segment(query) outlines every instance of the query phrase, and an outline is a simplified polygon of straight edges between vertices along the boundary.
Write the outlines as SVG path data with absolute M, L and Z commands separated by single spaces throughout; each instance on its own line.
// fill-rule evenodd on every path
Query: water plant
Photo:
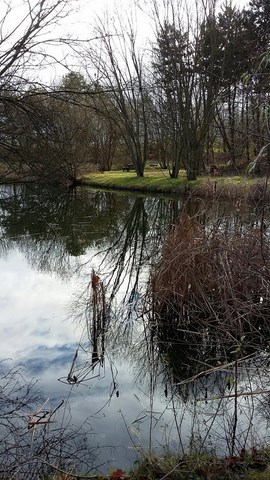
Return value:
M 268 363 L 270 332 L 270 285 L 269 268 L 270 246 L 263 216 L 247 228 L 240 220 L 233 223 L 221 222 L 209 224 L 200 222 L 198 218 L 192 217 L 183 209 L 176 224 L 172 228 L 163 248 L 162 257 L 158 267 L 153 274 L 149 294 L 149 322 L 152 329 L 152 333 L 158 344 L 159 353 L 168 380 L 173 386 L 172 395 L 180 396 L 185 403 L 190 400 L 208 403 L 212 405 L 213 418 L 226 410 L 228 417 L 223 427 L 223 437 L 227 443 L 228 453 L 231 457 L 238 456 L 242 448 L 246 448 L 250 441 L 254 411 L 257 407 L 254 397 L 262 401 L 262 396 L 270 392 L 268 383 L 255 374 L 256 363 L 262 367 L 264 362 Z M 250 417 L 244 429 L 239 428 L 240 417 L 245 415 L 242 399 L 252 397 L 250 408 Z M 207 433 L 202 440 L 195 440 L 195 449 L 205 448 Z M 254 374 L 244 375 L 248 382 L 243 384 L 243 372 L 247 367 L 248 363 Z M 211 425 L 207 431 L 211 434 Z

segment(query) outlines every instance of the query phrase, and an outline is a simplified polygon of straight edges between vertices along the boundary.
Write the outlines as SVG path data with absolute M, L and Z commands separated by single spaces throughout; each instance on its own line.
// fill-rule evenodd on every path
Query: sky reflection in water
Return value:
M 37 271 L 30 266 L 23 254 L 14 248 L 4 257 L 0 258 L 1 306 L 1 329 L 0 346 L 2 359 L 11 359 L 13 364 L 20 364 L 26 378 L 38 380 L 37 386 L 41 389 L 45 399 L 49 398 L 52 405 L 59 403 L 62 399 L 68 400 L 72 423 L 80 425 L 88 418 L 91 440 L 100 447 L 99 462 L 103 463 L 109 460 L 111 466 L 129 468 L 131 460 L 136 458 L 133 445 L 125 424 L 130 425 L 135 422 L 131 428 L 134 443 L 147 446 L 149 438 L 149 396 L 142 391 L 145 386 L 135 387 L 136 379 L 132 365 L 125 359 L 122 363 L 117 359 L 117 380 L 119 384 L 119 398 L 114 394 L 110 400 L 112 378 L 109 359 L 105 359 L 105 368 L 96 379 L 87 380 L 80 385 L 69 386 L 66 379 L 76 348 L 82 341 L 84 328 L 69 317 L 69 308 L 78 283 L 76 278 L 64 280 L 54 274 Z M 161 416 L 167 405 L 157 396 L 156 403 L 157 416 Z M 162 439 L 165 427 L 165 419 L 157 430 L 155 436 L 158 444 Z M 136 422 L 141 416 L 143 421 Z
M 26 378 L 36 378 L 44 398 L 54 405 L 64 400 L 64 405 L 58 413 L 59 417 L 78 425 L 87 421 L 89 444 L 100 447 L 98 462 L 114 468 L 128 468 L 136 457 L 136 446 L 140 445 L 147 449 L 150 444 L 159 451 L 166 447 L 179 449 L 191 439 L 204 448 L 224 453 L 226 449 L 226 438 L 233 415 L 233 398 L 221 403 L 219 399 L 195 402 L 195 397 L 214 396 L 225 388 L 233 369 L 225 369 L 219 374 L 191 383 L 185 399 L 185 390 L 177 386 L 173 369 L 166 356 L 157 360 L 160 345 L 143 341 L 143 323 L 133 315 L 128 323 L 126 312 L 119 308 L 123 298 L 127 301 L 132 291 L 139 298 L 147 277 L 148 266 L 157 259 L 170 222 L 176 222 L 179 209 L 179 201 L 150 198 L 134 197 L 84 190 L 62 193 L 23 188 L 14 194 L 12 188 L 3 191 L 2 214 L 3 247 L 0 259 L 1 357 L 22 365 Z M 105 362 L 92 368 L 89 339 L 87 335 L 85 310 L 89 295 L 88 287 L 93 268 L 117 291 L 113 315 L 105 335 Z M 67 378 L 77 347 L 80 346 L 76 363 L 87 366 L 84 380 L 80 384 L 68 385 Z M 244 439 L 249 409 L 256 411 L 255 403 L 239 399 L 240 439 Z M 235 221 L 231 206 L 225 222 Z M 176 428 L 175 420 L 180 428 L 180 439 Z M 191 215 L 197 209 L 191 204 Z M 196 355 L 205 360 L 198 349 Z M 217 212 L 219 223 L 223 217 Z M 219 434 L 212 438 L 212 430 Z M 192 370 L 192 365 L 187 365 L 187 371 Z M 256 431 L 252 437 L 257 442 Z

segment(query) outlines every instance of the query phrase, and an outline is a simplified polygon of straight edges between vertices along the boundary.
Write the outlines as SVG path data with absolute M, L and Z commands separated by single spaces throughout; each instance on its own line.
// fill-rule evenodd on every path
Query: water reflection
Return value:
M 5 321 L 1 343 L 2 354 L 24 363 L 27 374 L 40 378 L 42 387 L 51 400 L 57 404 L 68 397 L 72 422 L 79 424 L 87 420 L 87 424 L 96 445 L 100 446 L 100 463 L 110 458 L 112 467 L 128 467 L 137 455 L 137 445 L 158 450 L 164 445 L 182 452 L 188 447 L 221 452 L 232 451 L 230 440 L 235 423 L 236 409 L 238 414 L 236 449 L 260 440 L 250 423 L 256 413 L 256 423 L 265 426 L 267 396 L 254 396 L 248 392 L 264 389 L 268 393 L 268 355 L 249 353 L 248 361 L 236 363 L 229 358 L 226 349 L 226 362 L 213 330 L 206 343 L 202 329 L 181 331 L 167 317 L 154 322 L 151 313 L 151 301 L 144 294 L 151 270 L 160 260 L 162 246 L 170 229 L 174 228 L 183 203 L 180 199 L 148 198 L 82 189 L 69 191 L 30 185 L 2 187 L 0 206 L 1 224 L 1 269 L 4 287 L 1 296 L 2 315 Z M 239 226 L 239 217 L 244 231 L 259 222 L 260 218 L 246 206 L 219 204 L 208 205 L 200 201 L 185 204 L 185 210 L 208 229 Z
M 91 436 L 95 431 L 95 444 L 102 446 L 100 463 L 109 458 L 115 466 L 128 466 L 136 454 L 133 447 L 127 450 L 125 446 L 131 443 L 128 427 L 141 412 L 140 391 L 134 385 L 133 358 L 129 359 L 127 351 L 132 332 L 134 310 L 142 285 L 139 281 L 140 272 L 147 272 L 151 252 L 154 259 L 158 252 L 158 243 L 166 235 L 170 205 L 165 199 L 146 199 L 87 190 L 71 191 L 58 191 L 30 186 L 3 187 L 0 205 L 1 217 L 2 274 L 7 278 L 7 271 L 10 279 L 2 291 L 2 314 L 6 321 L 1 339 L 2 354 L 22 363 L 27 374 L 39 378 L 45 395 L 57 404 L 63 397 L 72 402 L 72 422 L 78 425 L 86 421 L 91 425 Z M 100 317 L 93 324 L 93 313 L 91 272 L 94 264 L 98 267 L 98 274 L 106 286 L 106 299 L 111 307 L 109 321 L 100 328 Z M 75 325 L 67 321 L 66 304 L 74 306 L 68 318 L 84 320 L 75 331 Z M 147 445 L 148 427 L 143 427 L 139 436 L 142 443 Z M 122 314 L 120 319 L 116 295 L 117 290 L 120 294 Z M 127 309 L 129 322 L 124 317 Z M 115 421 L 118 433 L 115 439 Z M 137 397 L 131 396 L 137 391 Z

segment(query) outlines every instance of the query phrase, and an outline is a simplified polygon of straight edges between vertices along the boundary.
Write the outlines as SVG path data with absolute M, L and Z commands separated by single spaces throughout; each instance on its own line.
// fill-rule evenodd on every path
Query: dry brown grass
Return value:
M 269 241 L 264 231 L 264 223 L 249 230 L 245 229 L 240 223 L 229 227 L 225 225 L 221 227 L 204 227 L 195 219 L 191 218 L 183 212 L 179 218 L 179 222 L 171 232 L 164 246 L 162 260 L 159 268 L 153 278 L 152 285 L 154 304 L 154 311 L 158 322 L 163 322 L 190 330 L 207 330 L 222 338 L 222 342 L 239 342 L 255 346 L 260 340 L 262 334 L 269 331 L 270 323 L 270 281 L 269 268 L 270 250 Z

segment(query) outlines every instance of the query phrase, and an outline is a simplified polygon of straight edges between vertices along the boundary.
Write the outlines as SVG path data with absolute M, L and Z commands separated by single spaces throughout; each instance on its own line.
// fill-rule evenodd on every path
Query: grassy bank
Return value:
M 85 175 L 82 180 L 82 184 L 100 188 L 106 188 L 141 192 L 148 193 L 179 195 L 184 195 L 191 194 L 195 196 L 212 198 L 214 197 L 222 199 L 233 199 L 242 198 L 246 200 L 257 199 L 261 198 L 262 193 L 266 181 L 262 178 L 256 178 L 244 176 L 217 177 L 205 176 L 200 176 L 196 181 L 188 181 L 184 172 L 180 172 L 179 179 L 171 179 L 167 171 L 146 171 L 143 178 L 137 177 L 134 172 L 113 171 L 113 172 L 98 173 Z
M 248 453 L 242 450 L 239 456 L 229 457 L 222 459 L 201 454 L 194 454 L 181 457 L 174 455 L 168 454 L 162 457 L 156 457 L 150 454 L 142 460 L 134 469 L 129 472 L 124 471 L 120 468 L 113 471 L 108 475 L 104 476 L 99 474 L 77 475 L 74 473 L 57 473 L 54 475 L 46 478 L 46 480 L 72 480 L 76 479 L 101 480 L 164 480 L 205 480 L 269 480 L 270 476 L 270 465 L 269 448 L 258 452 L 253 451 Z

